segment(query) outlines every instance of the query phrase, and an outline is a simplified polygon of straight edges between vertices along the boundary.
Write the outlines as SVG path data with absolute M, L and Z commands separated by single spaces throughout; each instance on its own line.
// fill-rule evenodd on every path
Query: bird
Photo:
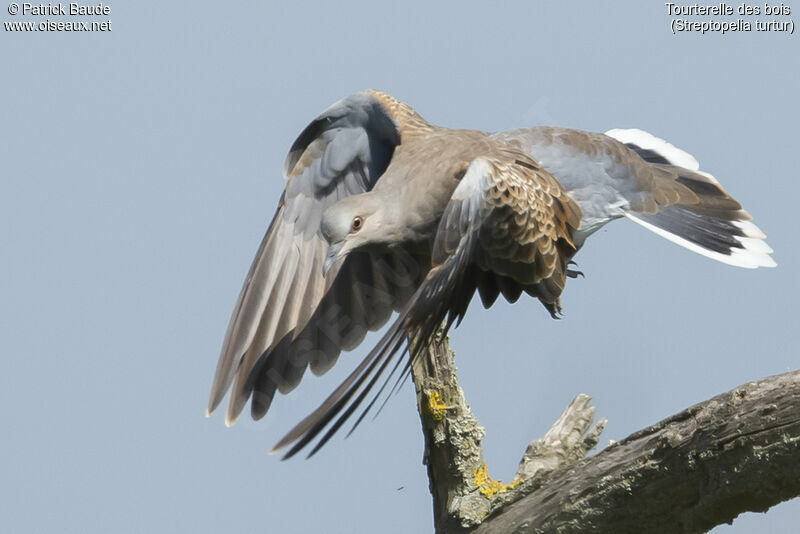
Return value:
M 575 255 L 589 236 L 613 220 L 625 218 L 689 250 L 730 265 L 747 268 L 776 266 L 762 231 L 751 221 L 751 217 L 689 153 L 639 129 L 612 129 L 602 134 L 546 125 L 494 133 L 432 125 L 407 104 L 386 93 L 370 89 L 352 94 L 332 105 L 308 125 L 291 145 L 283 169 L 286 186 L 238 297 L 224 339 L 205 415 L 210 416 L 231 390 L 224 423 L 234 425 L 249 400 L 253 420 L 265 416 L 277 391 L 287 394 L 297 386 L 308 368 L 319 376 L 334 366 L 341 352 L 356 349 L 369 331 L 380 330 L 396 312 L 397 316 L 377 343 L 322 405 L 288 432 L 271 452 L 290 447 L 283 457 L 287 459 L 318 439 L 308 456 L 315 454 L 363 404 L 369 393 L 374 392 L 352 428 L 358 425 L 387 387 L 389 363 L 396 360 L 388 376 L 405 377 L 415 356 L 443 323 L 445 332 L 462 320 L 476 292 L 487 309 L 501 296 L 513 304 L 524 293 L 538 299 L 554 318 L 562 314 L 561 295 L 567 280 L 583 274 L 573 268 Z M 410 335 L 417 341 L 409 350 Z M 373 391 L 382 375 L 383 385 Z

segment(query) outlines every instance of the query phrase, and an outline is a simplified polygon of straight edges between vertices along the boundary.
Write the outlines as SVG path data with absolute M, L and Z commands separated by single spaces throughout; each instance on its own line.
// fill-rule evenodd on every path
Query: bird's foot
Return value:
M 586 278 L 583 272 L 582 271 L 570 269 L 568 268 L 566 272 L 567 276 L 571 278 L 577 278 L 578 276 Z M 569 261 L 567 265 L 572 265 L 577 266 L 577 263 L 573 261 Z
M 559 296 L 553 303 L 543 303 L 553 319 L 560 320 L 563 315 L 563 308 L 561 304 L 561 300 Z

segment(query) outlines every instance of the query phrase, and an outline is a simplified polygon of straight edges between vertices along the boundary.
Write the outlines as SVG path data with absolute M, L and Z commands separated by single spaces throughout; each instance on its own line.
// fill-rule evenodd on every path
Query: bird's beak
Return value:
M 323 267 L 323 276 L 326 276 L 329 271 L 335 262 L 342 258 L 342 252 L 344 241 L 340 241 L 335 243 L 330 244 L 328 248 L 326 258 Z

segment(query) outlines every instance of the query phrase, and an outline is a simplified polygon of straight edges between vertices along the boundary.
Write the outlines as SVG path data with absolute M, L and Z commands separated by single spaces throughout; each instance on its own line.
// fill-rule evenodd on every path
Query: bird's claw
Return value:
M 583 272 L 582 271 L 570 269 L 568 268 L 566 272 L 567 276 L 571 278 L 577 278 L 578 276 L 586 278 Z M 577 266 L 577 263 L 571 260 L 569 262 L 568 260 L 568 265 L 572 265 Z

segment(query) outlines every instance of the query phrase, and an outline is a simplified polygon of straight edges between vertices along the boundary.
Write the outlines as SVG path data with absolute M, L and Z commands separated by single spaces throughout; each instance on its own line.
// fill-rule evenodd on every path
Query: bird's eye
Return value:
M 351 227 L 351 233 L 353 233 L 357 232 L 362 228 L 364 220 L 361 216 L 357 216 L 353 219 Z

